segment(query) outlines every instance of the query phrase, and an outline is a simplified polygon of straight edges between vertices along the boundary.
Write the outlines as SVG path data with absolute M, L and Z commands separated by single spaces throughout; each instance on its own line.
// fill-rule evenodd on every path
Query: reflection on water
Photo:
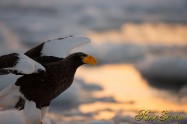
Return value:
M 121 64 L 123 65 L 107 65 L 99 67 L 93 68 L 84 67 L 79 69 L 77 75 L 78 77 L 83 78 L 88 82 L 95 82 L 100 85 L 104 87 L 104 90 L 93 94 L 95 97 L 108 96 L 112 96 L 118 101 L 115 103 L 104 103 L 98 102 L 86 104 L 82 104 L 79 108 L 82 112 L 86 113 L 91 112 L 97 112 L 97 113 L 94 118 L 97 119 L 108 119 L 114 117 L 114 112 L 118 112 L 120 111 L 124 114 L 129 114 L 133 115 L 139 111 L 143 109 L 147 110 L 151 110 L 157 112 L 161 111 L 166 110 L 173 112 L 187 112 L 187 104 L 181 104 L 177 102 L 170 99 L 166 99 L 162 97 L 161 92 L 152 88 L 147 85 L 146 81 L 142 78 L 139 72 L 131 65 Z

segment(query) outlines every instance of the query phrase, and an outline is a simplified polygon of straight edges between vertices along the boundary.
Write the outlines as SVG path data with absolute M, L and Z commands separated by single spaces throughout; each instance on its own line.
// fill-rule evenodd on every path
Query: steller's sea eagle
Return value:
M 51 101 L 59 95 L 68 88 L 69 88 L 73 81 L 75 73 L 78 67 L 84 64 L 91 64 L 96 65 L 96 60 L 91 56 L 81 52 L 75 53 L 68 55 L 69 51 L 76 47 L 86 43 L 90 42 L 89 38 L 82 36 L 69 36 L 69 37 L 54 39 L 56 40 L 50 40 L 39 45 L 31 49 L 23 54 L 18 53 L 14 53 L 6 55 L 0 56 L 0 75 L 5 75 L 11 73 L 17 75 L 22 75 L 10 86 L 9 86 L 0 92 L 0 107 L 6 108 L 12 106 L 19 110 L 23 110 L 25 118 L 25 124 L 42 124 L 42 120 L 48 110 Z

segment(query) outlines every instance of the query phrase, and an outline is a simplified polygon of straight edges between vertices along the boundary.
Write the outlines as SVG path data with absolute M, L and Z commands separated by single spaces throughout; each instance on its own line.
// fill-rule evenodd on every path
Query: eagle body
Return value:
M 95 65 L 97 61 L 93 57 L 84 53 L 80 52 L 69 54 L 69 51 L 76 47 L 90 42 L 89 38 L 82 36 L 69 36 L 71 37 L 60 38 L 52 40 L 47 41 L 29 50 L 23 54 L 19 53 L 14 53 L 2 56 L 0 56 L 0 76 L 10 74 L 18 75 L 18 79 L 9 86 L 1 91 L 0 92 L 0 107 L 7 108 L 11 106 L 15 107 L 19 110 L 23 110 L 23 112 L 25 119 L 25 124 L 42 124 L 42 119 L 44 118 L 52 100 L 58 96 L 71 86 L 73 82 L 76 71 L 78 67 L 84 64 L 90 64 Z
M 16 86 L 20 86 L 20 90 L 23 95 L 24 93 L 24 97 L 27 99 L 36 103 L 36 107 L 40 109 L 40 108 L 44 107 L 49 106 L 50 102 L 68 88 L 70 87 L 73 81 L 75 73 L 77 69 L 81 64 L 76 64 L 71 60 L 64 59 L 57 62 L 47 63 L 49 64 L 44 64 L 45 69 L 46 67 L 46 72 L 35 74 L 26 75 L 18 79 L 15 84 Z M 24 107 L 18 106 L 22 108 Z

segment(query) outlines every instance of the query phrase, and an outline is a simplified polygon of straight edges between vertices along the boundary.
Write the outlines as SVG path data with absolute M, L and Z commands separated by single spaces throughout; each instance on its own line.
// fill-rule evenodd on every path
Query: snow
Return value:
M 24 53 L 27 44 L 30 47 L 42 43 L 37 41 L 45 41 L 66 35 L 79 34 L 87 34 L 88 31 L 101 33 L 103 31 L 113 30 L 118 32 L 124 23 L 128 22 L 137 24 L 147 21 L 154 25 L 159 22 L 166 28 L 164 24 L 168 22 L 177 23 L 182 26 L 180 22 L 186 23 L 187 19 L 186 12 L 186 0 L 114 0 L 75 0 L 67 0 L 63 1 L 59 0 L 49 1 L 44 0 L 40 1 L 36 0 L 2 0 L 0 6 L 0 56 L 13 51 Z M 129 43 L 121 43 L 123 40 L 117 43 L 116 40 L 105 40 L 107 42 L 100 40 L 106 44 L 97 45 L 91 43 L 84 51 L 90 52 L 98 60 L 99 64 L 116 63 L 127 63 L 136 64 L 141 62 L 144 65 L 139 66 L 140 71 L 154 78 L 156 76 L 166 79 L 166 76 L 170 76 L 174 78 L 186 80 L 185 75 L 186 77 L 186 48 L 181 46 L 179 47 L 162 46 L 162 40 L 158 41 L 161 45 L 150 43 L 152 46 L 144 45 L 146 46 L 136 44 L 137 41 L 129 41 Z M 103 89 L 102 87 L 83 84 L 76 80 L 71 88 L 52 102 L 51 111 L 58 110 L 62 113 L 61 110 L 64 107 L 69 110 L 76 107 L 80 104 L 97 101 L 110 101 L 115 102 L 112 97 L 96 98 L 90 95 L 89 91 L 95 92 Z M 63 121 L 65 119 L 61 115 L 51 114 L 54 117 L 45 117 L 45 124 L 70 124 L 109 123 L 132 124 L 142 124 L 142 122 L 135 122 L 134 117 L 128 116 L 116 115 L 116 117 L 110 121 L 104 121 L 102 120 L 94 121 L 90 116 L 98 113 L 89 113 L 90 115 L 88 121 L 73 121 L 72 116 L 76 113 L 72 111 L 72 115 L 67 122 Z M 23 124 L 21 120 L 22 116 L 20 112 L 9 110 L 11 111 L 0 111 L 0 124 Z M 11 84 L 16 80 L 18 76 L 10 74 L 5 76 L 0 76 L 0 90 Z M 182 38 L 180 32 L 185 33 L 181 28 L 173 31 L 180 34 L 173 35 L 172 29 L 171 32 L 173 38 L 174 36 L 174 40 Z M 180 89 L 179 93 L 181 97 L 186 97 L 186 85 Z M 148 37 L 156 36 L 159 34 L 153 32 L 148 26 L 146 31 L 151 33 Z M 180 124 L 187 124 L 187 115 L 185 118 Z M 178 59 L 177 55 L 180 51 L 182 54 L 182 59 Z M 159 57 L 166 53 L 171 57 Z M 166 35 L 163 39 L 167 39 L 170 44 L 170 38 Z M 142 39 L 134 35 L 131 35 L 136 37 L 131 39 Z M 125 29 L 127 33 L 130 31 Z M 136 29 L 132 34 L 136 33 Z M 144 32 L 140 32 L 140 36 Z M 55 51 L 54 53 L 48 53 L 55 55 Z M 153 58 L 149 58 L 150 54 Z M 148 58 L 152 60 L 144 60 Z M 168 30 L 173 26 L 171 23 L 171 26 Z M 145 42 L 149 42 L 149 38 L 148 40 Z M 79 49 L 77 51 L 83 51 Z M 78 115 L 82 115 L 80 112 Z M 155 69 L 156 71 L 150 70 Z M 150 122 L 145 122 L 146 124 Z
M 186 85 L 182 87 L 179 92 L 179 97 L 183 99 L 182 100 L 180 100 L 186 102 L 187 100 L 187 85 Z
M 116 115 L 116 117 L 111 120 L 99 120 L 85 121 L 77 120 L 79 121 L 74 121 L 70 119 L 67 121 L 63 121 L 63 116 L 55 115 L 57 114 L 50 113 L 49 116 L 46 117 L 43 122 L 45 124 L 116 124 L 114 123 L 121 124 L 142 124 L 142 123 L 146 124 L 150 124 L 150 121 L 137 121 L 133 118 L 135 117 L 120 115 Z M 20 112 L 13 110 L 10 110 L 6 111 L 0 111 L 0 124 L 23 124 L 23 116 L 21 110 Z M 168 121 L 164 122 L 165 124 L 186 124 L 187 120 L 187 115 L 179 113 L 172 113 L 175 114 L 179 114 L 183 116 L 184 118 L 183 120 L 179 122 L 175 121 Z M 157 121 L 151 121 L 151 123 L 156 124 L 162 124 L 164 123 L 163 122 Z M 60 118 L 58 118 L 59 116 Z
M 0 123 L 3 124 L 23 124 L 23 120 L 21 114 L 21 112 L 13 111 L 9 110 L 11 111 L 0 111 Z
M 186 13 L 186 0 L 168 0 L 150 0 L 114 0 L 104 0 L 100 1 L 98 0 L 94 1 L 80 0 L 75 1 L 73 0 L 65 0 L 63 1 L 59 0 L 55 0 L 52 2 L 49 0 L 42 2 L 45 0 L 40 1 L 34 0 L 31 1 L 27 0 L 17 0 L 13 2 L 10 0 L 2 0 L 0 6 L 1 11 L 0 12 L 1 17 L 0 20 L 6 27 L 22 41 L 32 44 L 37 41 L 43 41 L 64 35 L 79 34 L 85 34 L 87 31 L 94 30 L 100 31 L 110 29 L 118 29 L 125 22 L 134 22 L 134 23 L 147 21 L 152 22 L 186 22 L 187 18 Z M 7 39 L 12 37 L 14 35 L 8 35 Z M 15 37 L 10 41 L 14 41 Z
M 92 121 L 90 122 L 88 123 L 90 124 L 115 124 L 111 121 Z
M 186 85 L 187 77 L 187 58 L 183 56 L 166 56 L 162 55 L 164 56 L 155 57 L 151 57 L 141 62 L 138 66 L 137 64 L 137 68 L 141 73 L 144 78 L 148 80 L 148 84 L 149 83 L 156 87 L 161 88 L 167 89 L 168 88 L 173 90 L 177 90 L 177 91 L 185 85 Z M 180 92 L 184 93 L 184 89 Z
M 177 78 L 180 79 L 187 80 L 187 58 L 185 57 L 175 57 L 169 56 L 171 57 L 164 56 L 162 57 L 161 57 L 149 59 L 141 63 L 139 67 L 140 70 L 143 74 L 144 75 L 148 77 L 168 78 L 173 79 Z
M 10 110 L 6 110 L 8 111 L 0 111 L 0 124 L 24 124 L 24 121 L 22 111 Z M 44 124 L 52 124 L 49 119 L 44 119 Z

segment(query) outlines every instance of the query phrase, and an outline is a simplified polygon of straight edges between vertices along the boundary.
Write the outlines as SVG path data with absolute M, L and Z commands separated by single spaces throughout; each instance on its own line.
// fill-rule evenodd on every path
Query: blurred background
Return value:
M 92 43 L 81 47 L 71 52 L 82 51 L 91 54 L 97 59 L 98 63 L 96 67 L 85 66 L 78 69 L 74 83 L 70 88 L 56 99 L 52 104 L 44 124 L 138 124 L 156 124 L 163 123 L 158 121 L 150 122 L 141 121 L 139 122 L 134 119 L 140 110 L 150 110 L 156 114 L 161 114 L 162 111 L 166 110 L 173 114 L 178 114 L 184 116 L 184 120 L 179 122 L 175 121 L 164 122 L 170 124 L 187 124 L 187 0 L 90 0 L 20 0 L 0 0 L 0 55 L 12 52 L 24 52 L 30 48 L 50 39 L 53 39 L 70 35 L 87 35 L 92 41 Z M 22 124 L 21 114 L 12 110 L 0 111 L 0 124 Z M 12 83 L 17 77 L 13 75 L 0 76 L 0 90 Z

